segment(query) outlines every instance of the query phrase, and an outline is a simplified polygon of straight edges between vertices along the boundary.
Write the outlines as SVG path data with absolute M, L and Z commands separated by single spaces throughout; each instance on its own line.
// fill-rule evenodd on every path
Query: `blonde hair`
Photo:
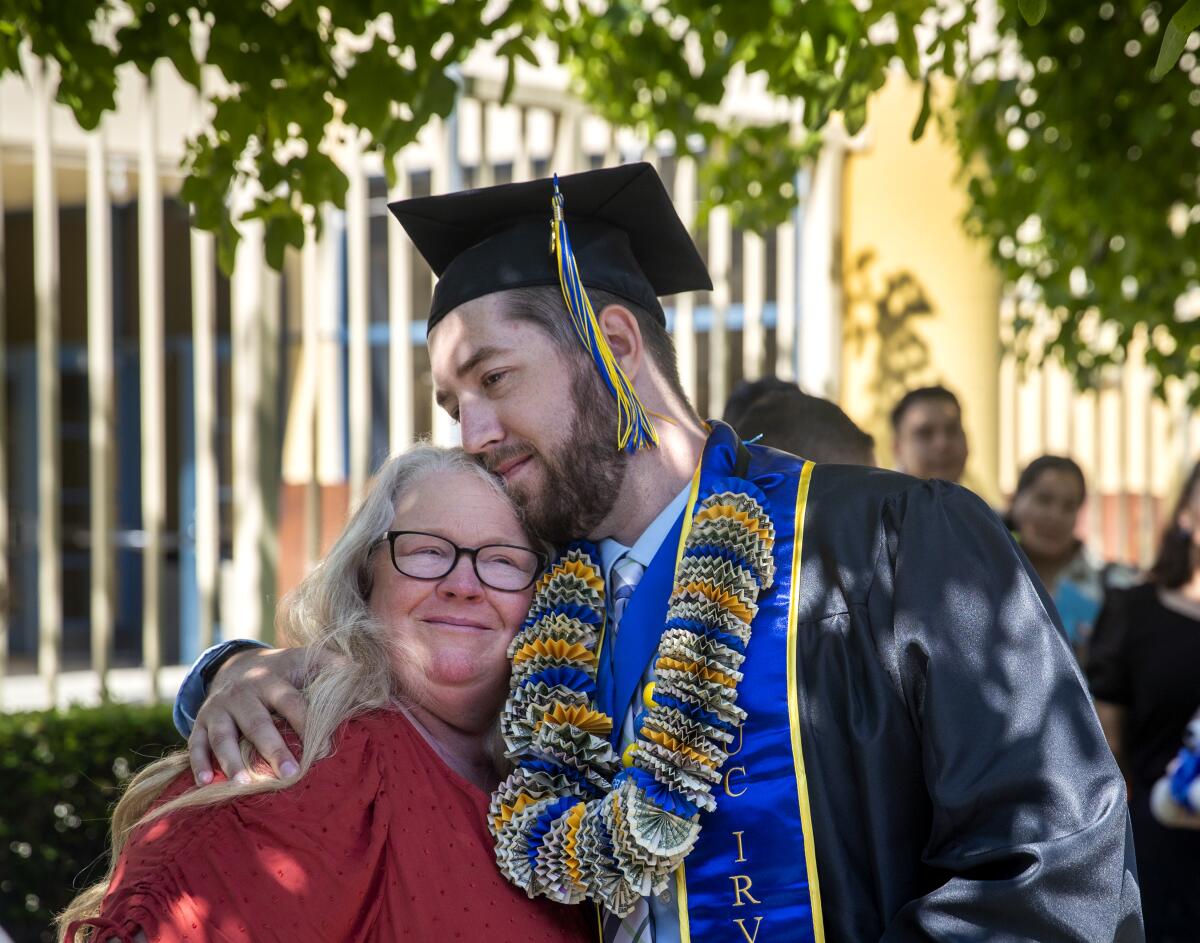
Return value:
M 492 488 L 499 498 L 513 507 L 500 484 L 462 450 L 420 445 L 388 460 L 375 475 L 368 492 L 323 561 L 281 603 L 276 625 L 279 636 L 306 650 L 303 688 L 308 704 L 299 773 L 287 782 L 276 779 L 244 740 L 241 752 L 252 777 L 249 784 L 227 781 L 187 792 L 153 809 L 154 802 L 173 781 L 190 766 L 187 751 L 179 751 L 148 765 L 131 780 L 112 815 L 111 859 L 105 879 L 81 892 L 56 919 L 60 942 L 66 940 L 66 928 L 73 922 L 98 916 L 124 844 L 135 827 L 177 810 L 214 804 L 238 797 L 280 791 L 289 787 L 334 750 L 334 733 L 351 717 L 409 699 L 420 702 L 422 693 L 407 678 L 403 690 L 393 670 L 398 647 L 394 635 L 374 618 L 369 606 L 372 578 L 370 559 L 379 539 L 392 525 L 397 504 L 404 493 L 432 475 L 472 474 Z

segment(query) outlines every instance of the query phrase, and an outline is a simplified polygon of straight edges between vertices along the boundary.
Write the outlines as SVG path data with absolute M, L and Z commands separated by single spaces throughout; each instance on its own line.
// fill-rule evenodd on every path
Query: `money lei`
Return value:
M 508 650 L 513 665 L 509 697 L 500 721 L 508 755 L 517 765 L 492 796 L 489 819 L 501 872 L 528 894 L 571 904 L 590 898 L 620 916 L 630 912 L 639 897 L 661 891 L 699 838 L 699 812 L 716 808 L 711 792 L 745 712 L 736 705 L 737 689 L 759 594 L 772 585 L 774 532 L 761 491 L 742 479 L 721 479 L 696 507 L 676 572 L 664 628 L 657 650 L 652 700 L 623 768 L 608 740 L 614 720 L 595 708 L 597 649 L 605 613 L 603 576 L 596 560 L 577 545 L 559 557 L 538 582 L 529 616 Z

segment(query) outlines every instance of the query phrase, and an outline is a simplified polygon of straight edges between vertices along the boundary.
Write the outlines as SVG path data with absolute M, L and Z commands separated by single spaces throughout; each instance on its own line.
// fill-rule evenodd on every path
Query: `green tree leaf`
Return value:
M 1200 0 L 1188 0 L 1168 22 L 1154 69 L 1154 75 L 1159 78 L 1165 77 L 1178 61 L 1185 48 L 1188 36 L 1200 26 Z
M 1047 4 L 1047 0 L 1017 0 L 1021 14 L 1027 23 L 1032 26 L 1038 25 L 1045 16 Z
M 927 79 L 923 84 L 921 105 L 919 113 L 911 133 L 911 140 L 916 141 L 922 137 L 931 114 L 931 84 Z

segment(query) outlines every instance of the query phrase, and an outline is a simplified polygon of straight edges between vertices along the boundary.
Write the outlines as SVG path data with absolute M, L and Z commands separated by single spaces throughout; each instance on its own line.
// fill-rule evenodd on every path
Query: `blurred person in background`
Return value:
M 1147 583 L 1110 594 L 1097 621 L 1088 658 L 1087 675 L 1106 737 L 1127 779 L 1147 938 L 1152 943 L 1170 943 L 1200 939 L 1200 832 L 1165 827 L 1152 816 L 1150 801 L 1154 786 L 1176 754 L 1190 719 L 1200 707 L 1200 462 L 1189 475 L 1175 507 Z
M 60 940 L 74 941 L 80 929 L 92 927 L 91 943 L 199 943 L 433 940 L 548 941 L 571 943 L 589 939 L 593 918 L 586 910 L 528 898 L 496 871 L 488 826 L 489 792 L 498 784 L 496 722 L 509 685 L 508 645 L 524 620 L 545 558 L 498 481 L 460 450 L 424 446 L 390 459 L 322 563 L 282 603 L 281 627 L 295 644 L 309 646 L 303 675 L 308 710 L 303 724 L 291 716 L 303 747 L 299 767 L 280 780 L 262 763 L 198 790 L 182 751 L 151 764 L 131 781 L 113 815 L 112 867 L 105 880 L 81 893 L 59 918 Z
M 752 381 L 744 381 L 736 388 L 725 405 L 723 419 L 737 430 L 744 440 L 754 439 L 761 444 L 824 464 L 875 465 L 874 439 L 855 424 L 838 405 L 829 400 L 803 392 L 798 385 L 775 377 L 767 377 Z
M 949 389 L 939 385 L 911 390 L 903 396 L 893 409 L 890 417 L 893 436 L 893 454 L 897 470 L 921 479 L 941 479 L 956 483 L 961 481 L 968 456 L 968 447 L 959 400 Z
M 1082 663 L 1096 619 L 1109 589 L 1130 587 L 1137 576 L 1132 569 L 1098 559 L 1075 535 L 1079 514 L 1086 498 L 1086 481 L 1080 466 L 1067 456 L 1043 455 L 1030 462 L 1020 473 L 1006 521 L 1052 598 L 1061 618 L 1068 640 Z

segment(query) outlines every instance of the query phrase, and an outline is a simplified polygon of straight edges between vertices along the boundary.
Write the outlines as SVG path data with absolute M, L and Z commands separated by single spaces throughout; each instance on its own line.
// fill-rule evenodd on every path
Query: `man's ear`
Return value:
M 627 308 L 618 304 L 610 304 L 598 313 L 598 323 L 618 363 L 631 382 L 635 382 L 644 365 L 645 351 L 643 340 L 636 316 Z

